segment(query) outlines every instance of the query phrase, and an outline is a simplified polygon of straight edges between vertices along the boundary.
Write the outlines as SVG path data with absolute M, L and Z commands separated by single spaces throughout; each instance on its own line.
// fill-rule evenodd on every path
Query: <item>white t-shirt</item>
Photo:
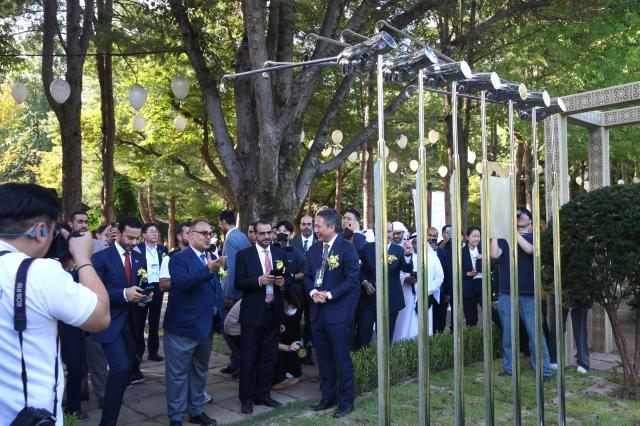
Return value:
M 34 261 L 29 269 L 26 288 L 26 305 L 27 327 L 23 334 L 23 349 L 28 381 L 28 404 L 33 407 L 46 409 L 53 413 L 54 364 L 58 319 L 72 326 L 78 326 L 84 323 L 94 311 L 97 304 L 97 295 L 84 286 L 74 282 L 70 274 L 63 269 L 59 262 L 49 259 L 39 259 Z M 13 304 L 15 275 L 22 260 L 29 257 L 5 242 L 0 241 L 0 251 L 7 250 L 13 252 L 0 257 L 0 425 L 8 425 L 24 406 L 24 400 L 21 373 L 20 347 L 18 333 L 13 329 L 14 309 Z M 58 389 L 57 426 L 63 426 L 63 415 L 61 403 L 64 390 L 64 373 L 60 356 L 59 361 Z

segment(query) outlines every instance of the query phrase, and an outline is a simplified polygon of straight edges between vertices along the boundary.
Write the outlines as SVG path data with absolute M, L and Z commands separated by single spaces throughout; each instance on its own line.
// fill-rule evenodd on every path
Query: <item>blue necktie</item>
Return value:
M 308 240 L 304 240 L 304 244 L 303 249 L 305 252 L 308 250 Z

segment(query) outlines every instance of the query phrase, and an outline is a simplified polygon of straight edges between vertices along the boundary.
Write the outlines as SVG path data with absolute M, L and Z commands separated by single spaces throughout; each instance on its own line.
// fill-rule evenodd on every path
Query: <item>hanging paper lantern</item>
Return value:
M 585 190 L 588 191 L 589 191 L 590 187 L 590 185 L 589 181 L 585 180 L 583 184 Z
M 388 165 L 389 170 L 391 173 L 395 173 L 398 169 L 398 163 L 395 161 L 391 161 Z
M 332 150 L 332 148 L 331 147 L 327 147 L 321 152 L 322 156 L 326 158 L 327 157 L 331 154 Z
M 185 77 L 180 75 L 176 75 L 172 80 L 171 84 L 171 88 L 174 96 L 180 100 L 183 100 L 187 95 L 189 91 L 190 87 L 190 83 Z
M 418 170 L 419 166 L 419 162 L 416 160 L 411 160 L 409 164 L 411 171 L 415 172 Z
M 27 95 L 27 89 L 25 85 L 21 83 L 15 83 L 12 85 L 11 92 L 12 96 L 15 101 L 19 104 L 23 103 L 26 99 Z
M 440 166 L 438 170 L 438 174 L 443 178 L 447 175 L 448 171 L 448 169 L 446 166 L 442 165 L 443 166 Z
M 142 132 L 147 122 L 146 118 L 140 113 L 139 113 L 134 116 L 133 121 L 133 125 L 134 129 L 138 132 Z
M 51 82 L 50 87 L 50 91 L 51 95 L 56 103 L 61 104 L 65 102 L 69 98 L 70 94 L 70 86 L 68 82 L 63 79 L 57 78 Z
M 336 144 L 340 144 L 342 142 L 343 138 L 343 132 L 340 130 L 334 130 L 332 133 L 331 137 L 332 141 Z
M 145 90 L 142 86 L 138 85 L 134 85 L 134 86 L 130 88 L 128 94 L 128 98 L 131 104 L 136 111 L 140 110 L 145 103 L 147 98 L 147 94 Z
M 402 149 L 403 149 L 407 146 L 408 140 L 407 135 L 406 137 L 403 133 L 396 141 L 398 146 Z
M 174 119 L 173 124 L 175 128 L 175 129 L 181 132 L 186 128 L 187 122 L 186 118 L 182 116 L 178 116 Z
M 577 185 L 581 185 L 583 181 L 582 177 L 581 176 L 577 176 L 575 180 Z
M 358 154 L 356 152 L 352 152 L 348 157 L 348 160 L 353 163 L 355 163 L 358 159 Z

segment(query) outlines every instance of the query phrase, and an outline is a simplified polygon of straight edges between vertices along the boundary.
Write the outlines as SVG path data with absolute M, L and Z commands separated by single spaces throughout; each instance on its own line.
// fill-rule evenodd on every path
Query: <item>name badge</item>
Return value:
M 314 287 L 319 288 L 317 287 L 322 287 L 323 277 L 324 274 L 323 269 L 318 269 L 315 274 Z

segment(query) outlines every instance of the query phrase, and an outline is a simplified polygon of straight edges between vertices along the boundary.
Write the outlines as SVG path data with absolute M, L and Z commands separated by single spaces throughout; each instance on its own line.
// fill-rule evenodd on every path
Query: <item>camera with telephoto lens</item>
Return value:
M 56 233 L 49 248 L 49 249 L 44 257 L 56 260 L 63 264 L 72 258 L 72 257 L 69 251 L 69 246 L 68 239 L 64 237 L 61 231 L 63 229 L 70 233 L 68 238 L 73 238 L 81 236 L 80 232 L 76 231 L 71 232 L 71 229 L 67 225 L 63 224 L 57 223 L 55 227 Z

